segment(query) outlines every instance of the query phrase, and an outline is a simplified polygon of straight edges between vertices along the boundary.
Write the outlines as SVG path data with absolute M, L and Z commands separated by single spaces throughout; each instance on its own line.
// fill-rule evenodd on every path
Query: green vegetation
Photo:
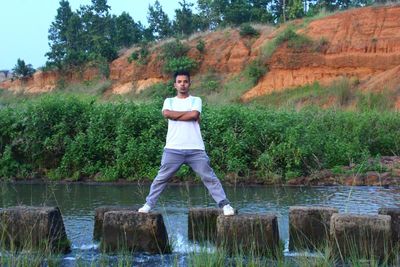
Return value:
M 336 255 L 332 246 L 333 245 L 328 244 L 321 249 L 316 251 L 312 254 L 307 254 L 307 251 L 300 252 L 298 256 L 284 257 L 280 257 L 274 258 L 270 256 L 262 256 L 250 253 L 246 254 L 240 252 L 231 254 L 221 248 L 215 249 L 206 245 L 201 247 L 195 251 L 190 253 L 188 259 L 188 266 L 236 266 L 294 266 L 302 267 L 315 266 L 349 266 L 396 266 L 399 261 L 398 245 L 387 253 L 383 259 L 379 259 L 370 253 L 367 246 L 362 248 L 361 254 L 356 248 L 360 245 L 353 243 L 349 244 L 351 251 L 347 258 L 345 259 L 340 255 Z
M 147 64 L 149 59 L 149 57 L 148 59 L 150 53 L 149 48 L 147 43 L 143 42 L 142 42 L 139 47 L 139 50 L 132 52 L 129 58 L 128 57 L 128 62 L 131 63 L 132 61 L 136 61 L 138 64 L 143 65 Z
M 197 61 L 186 56 L 186 55 L 190 48 L 188 45 L 183 43 L 180 40 L 176 39 L 166 43 L 161 46 L 161 53 L 159 57 L 163 62 L 163 69 L 165 73 L 171 74 L 177 71 L 181 71 L 183 70 L 187 71 L 192 72 L 197 69 L 198 65 Z
M 16 64 L 12 71 L 14 76 L 20 79 L 22 79 L 30 77 L 34 74 L 35 70 L 32 66 L 31 64 L 26 64 L 24 60 L 18 59 Z
M 147 15 L 148 25 L 147 29 L 141 22 L 135 22 L 129 14 L 124 12 L 118 16 L 109 14 L 112 7 L 108 5 L 107 0 L 93 0 L 87 5 L 82 5 L 74 12 L 67 0 L 61 0 L 55 17 L 49 28 L 49 35 L 48 35 L 50 50 L 46 55 L 48 59 L 46 69 L 56 68 L 61 71 L 73 70 L 94 62 L 109 62 L 117 57 L 119 49 L 146 42 L 155 41 L 172 37 L 186 37 L 196 32 L 218 29 L 222 27 L 241 25 L 241 36 L 256 36 L 258 32 L 249 23 L 263 23 L 276 24 L 290 20 L 315 16 L 323 11 L 331 12 L 349 8 L 370 5 L 375 2 L 382 3 L 382 1 L 337 1 L 331 2 L 323 0 L 311 1 L 292 0 L 288 1 L 261 1 L 247 0 L 243 1 L 217 0 L 210 1 L 198 0 L 196 4 L 197 13 L 193 12 L 194 4 L 183 1 L 178 3 L 179 7 L 175 9 L 175 19 L 171 21 L 164 11 L 159 1 L 155 1 L 153 5 L 149 5 Z M 139 58 L 145 58 L 133 55 L 132 59 Z
M 294 107 L 300 109 L 308 106 L 321 107 L 330 107 L 344 110 L 371 111 L 381 111 L 383 112 L 392 110 L 395 104 L 396 98 L 395 96 L 396 92 L 385 90 L 381 92 L 360 92 L 354 88 L 359 84 L 359 80 L 344 78 L 336 81 L 329 86 L 322 86 L 317 82 L 312 84 L 276 92 L 256 98 L 251 102 L 255 104 L 269 107 L 292 108 Z
M 151 104 L 136 104 L 129 102 L 99 103 L 93 98 L 86 98 L 63 95 L 47 95 L 40 98 L 27 101 L 23 104 L 10 107 L 6 106 L 0 109 L 0 177 L 21 179 L 46 176 L 51 179 L 69 179 L 78 180 L 86 177 L 100 181 L 113 181 L 117 179 L 138 180 L 152 178 L 157 172 L 166 133 L 166 123 L 161 116 L 160 109 L 162 102 L 161 98 Z M 284 181 L 295 173 L 299 175 L 308 175 L 314 170 L 362 162 L 372 156 L 383 155 L 396 155 L 400 153 L 400 118 L 398 113 L 368 111 L 360 113 L 330 110 L 304 109 L 300 111 L 280 110 L 272 110 L 254 107 L 231 105 L 205 106 L 202 118 L 202 129 L 208 152 L 215 168 L 221 177 L 252 177 L 264 182 Z
M 197 69 L 198 65 L 198 64 L 195 60 L 190 58 L 186 56 L 183 56 L 183 57 L 172 59 L 165 63 L 164 67 L 164 71 L 167 73 L 172 74 L 178 71 L 187 71 L 192 72 Z
M 201 39 L 199 39 L 197 43 L 196 48 L 199 52 L 203 54 L 205 51 L 205 41 Z
M 245 23 L 240 26 L 239 33 L 242 37 L 255 37 L 259 35 L 259 32 L 253 27 L 248 23 Z

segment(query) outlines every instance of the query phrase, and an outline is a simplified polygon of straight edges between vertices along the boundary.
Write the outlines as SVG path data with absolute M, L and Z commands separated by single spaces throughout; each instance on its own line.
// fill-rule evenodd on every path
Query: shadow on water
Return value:
M 62 257 L 62 266 L 89 265 L 93 263 L 100 263 L 112 264 L 122 259 L 115 255 L 105 255 L 99 252 L 98 243 L 93 242 L 94 212 L 97 207 L 105 205 L 115 205 L 130 206 L 143 204 L 146 195 L 148 191 L 148 185 L 143 186 L 130 184 L 126 185 L 54 184 L 16 184 L 3 184 L 1 190 L 0 207 L 8 207 L 17 205 L 48 206 L 58 206 L 62 212 L 68 237 L 72 243 L 72 252 Z M 278 218 L 280 237 L 285 244 L 285 256 L 291 256 L 288 252 L 288 214 L 290 206 L 301 205 L 325 205 L 338 208 L 340 212 L 349 212 L 363 214 L 376 214 L 381 207 L 400 207 L 400 188 L 362 187 L 262 187 L 237 186 L 239 187 L 225 187 L 226 192 L 234 207 L 238 209 L 240 213 L 275 213 Z M 162 195 L 159 201 L 157 209 L 163 214 L 169 237 L 172 241 L 173 253 L 167 256 L 140 254 L 135 255 L 128 260 L 130 266 L 181 266 L 185 265 L 188 255 L 199 248 L 196 244 L 189 241 L 187 233 L 187 219 L 189 207 L 214 207 L 215 204 L 202 185 L 188 186 L 170 185 Z

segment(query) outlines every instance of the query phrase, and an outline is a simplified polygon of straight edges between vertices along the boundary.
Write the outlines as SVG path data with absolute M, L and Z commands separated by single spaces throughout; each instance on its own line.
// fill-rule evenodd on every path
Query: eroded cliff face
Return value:
M 355 77 L 361 81 L 360 89 L 379 90 L 385 87 L 392 91 L 396 82 L 390 82 L 397 79 L 400 65 L 400 6 L 393 7 L 371 7 L 351 10 L 333 15 L 319 20 L 312 21 L 305 29 L 300 31 L 316 41 L 323 38 L 328 42 L 322 52 L 307 51 L 295 52 L 283 45 L 274 53 L 268 63 L 269 71 L 254 88 L 249 91 L 241 98 L 246 101 L 254 97 L 289 88 L 293 88 L 318 81 L 322 84 L 328 84 L 340 77 Z
M 237 29 L 231 29 L 194 36 L 186 42 L 191 48 L 188 53 L 189 57 L 195 59 L 200 65 L 196 74 L 203 74 L 210 71 L 222 74 L 232 74 L 241 72 L 248 62 L 257 55 L 257 50 L 274 29 L 273 27 L 266 26 L 261 29 L 261 34 L 257 39 L 247 38 L 242 38 Z M 132 90 L 138 92 L 156 83 L 170 79 L 170 76 L 163 72 L 162 61 L 160 58 L 160 50 L 165 41 L 151 48 L 151 53 L 147 63 L 142 65 L 134 62 L 129 63 L 128 58 L 134 50 L 132 49 L 128 50 L 120 57 L 111 63 L 110 68 L 110 79 L 114 81 L 112 88 L 112 93 L 124 93 Z M 201 39 L 205 42 L 205 50 L 201 54 L 196 47 L 197 42 Z
M 248 101 L 255 97 L 273 92 L 310 84 L 317 81 L 322 84 L 328 84 L 341 77 L 349 77 L 359 79 L 359 90 L 399 90 L 400 75 L 400 6 L 383 6 L 355 9 L 338 13 L 324 18 L 312 21 L 298 32 L 306 35 L 317 42 L 322 39 L 326 41 L 321 49 L 315 50 L 307 48 L 299 51 L 291 49 L 284 43 L 278 47 L 270 57 L 265 60 L 264 64 L 268 66 L 269 71 L 262 77 L 257 85 L 242 96 L 242 101 Z M 222 31 L 198 34 L 185 41 L 191 48 L 188 55 L 199 63 L 199 68 L 195 75 L 211 72 L 223 75 L 240 73 L 247 64 L 259 56 L 263 47 L 273 40 L 279 33 L 283 27 L 276 29 L 264 25 L 260 30 L 260 35 L 256 38 L 241 37 L 237 29 L 226 29 Z M 156 83 L 170 79 L 168 75 L 163 72 L 160 54 L 162 43 L 158 43 L 150 49 L 149 59 L 145 65 L 127 61 L 134 48 L 127 50 L 117 59 L 110 64 L 110 78 L 113 84 L 107 93 L 124 93 L 132 91 L 139 92 Z M 24 82 L 16 81 L 6 81 L 0 84 L 1 88 L 19 89 L 23 88 L 29 92 L 42 92 L 54 89 L 60 77 L 56 72 L 38 72 L 31 78 Z M 67 82 L 74 82 L 93 79 L 99 75 L 95 69 L 90 69 L 80 73 L 73 73 L 62 78 Z M 205 50 L 202 54 L 196 49 L 196 45 L 200 38 L 205 42 Z M 400 97 L 397 102 L 400 109 Z

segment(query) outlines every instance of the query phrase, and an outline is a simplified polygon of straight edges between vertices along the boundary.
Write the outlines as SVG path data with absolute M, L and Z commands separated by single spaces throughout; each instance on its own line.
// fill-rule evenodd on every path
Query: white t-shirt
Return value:
M 199 123 L 196 121 L 175 121 L 168 119 L 168 129 L 165 148 L 174 149 L 194 149 L 205 150 L 203 140 L 201 134 Z M 202 100 L 198 97 L 190 96 L 186 98 L 180 98 L 176 97 L 170 98 L 165 99 L 163 106 L 162 111 L 166 110 L 177 111 L 191 111 L 195 110 L 201 113 L 202 109 Z

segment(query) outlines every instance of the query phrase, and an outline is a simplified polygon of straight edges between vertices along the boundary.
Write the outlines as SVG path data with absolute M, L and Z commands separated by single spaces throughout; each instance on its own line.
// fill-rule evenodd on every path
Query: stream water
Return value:
M 116 185 L 60 184 L 48 185 L 40 184 L 3 184 L 1 190 L 0 207 L 8 207 L 17 205 L 50 206 L 58 206 L 62 213 L 68 237 L 72 244 L 72 252 L 62 256 L 61 266 L 70 266 L 83 265 L 96 266 L 96 262 L 106 259 L 111 262 L 115 255 L 105 255 L 99 250 L 98 243 L 93 241 L 94 212 L 97 207 L 107 205 L 115 205 L 130 206 L 143 204 L 146 195 L 149 189 L 148 185 Z M 349 212 L 361 214 L 377 214 L 379 207 L 400 207 L 400 187 L 385 188 L 379 187 L 345 187 L 341 186 L 327 187 L 258 187 L 245 186 L 231 187 L 225 186 L 226 192 L 234 207 L 241 213 L 275 213 L 278 218 L 280 239 L 285 243 L 285 255 L 290 258 L 291 254 L 287 251 L 288 241 L 288 212 L 290 206 L 301 205 L 325 205 L 338 208 L 340 212 Z M 163 215 L 169 237 L 172 241 L 173 253 L 167 256 L 153 255 L 142 253 L 132 256 L 132 266 L 184 266 L 188 255 L 196 249 L 198 245 L 189 241 L 187 232 L 188 214 L 188 207 L 214 207 L 215 204 L 202 185 L 189 186 L 179 185 L 170 185 L 161 196 L 157 208 Z

